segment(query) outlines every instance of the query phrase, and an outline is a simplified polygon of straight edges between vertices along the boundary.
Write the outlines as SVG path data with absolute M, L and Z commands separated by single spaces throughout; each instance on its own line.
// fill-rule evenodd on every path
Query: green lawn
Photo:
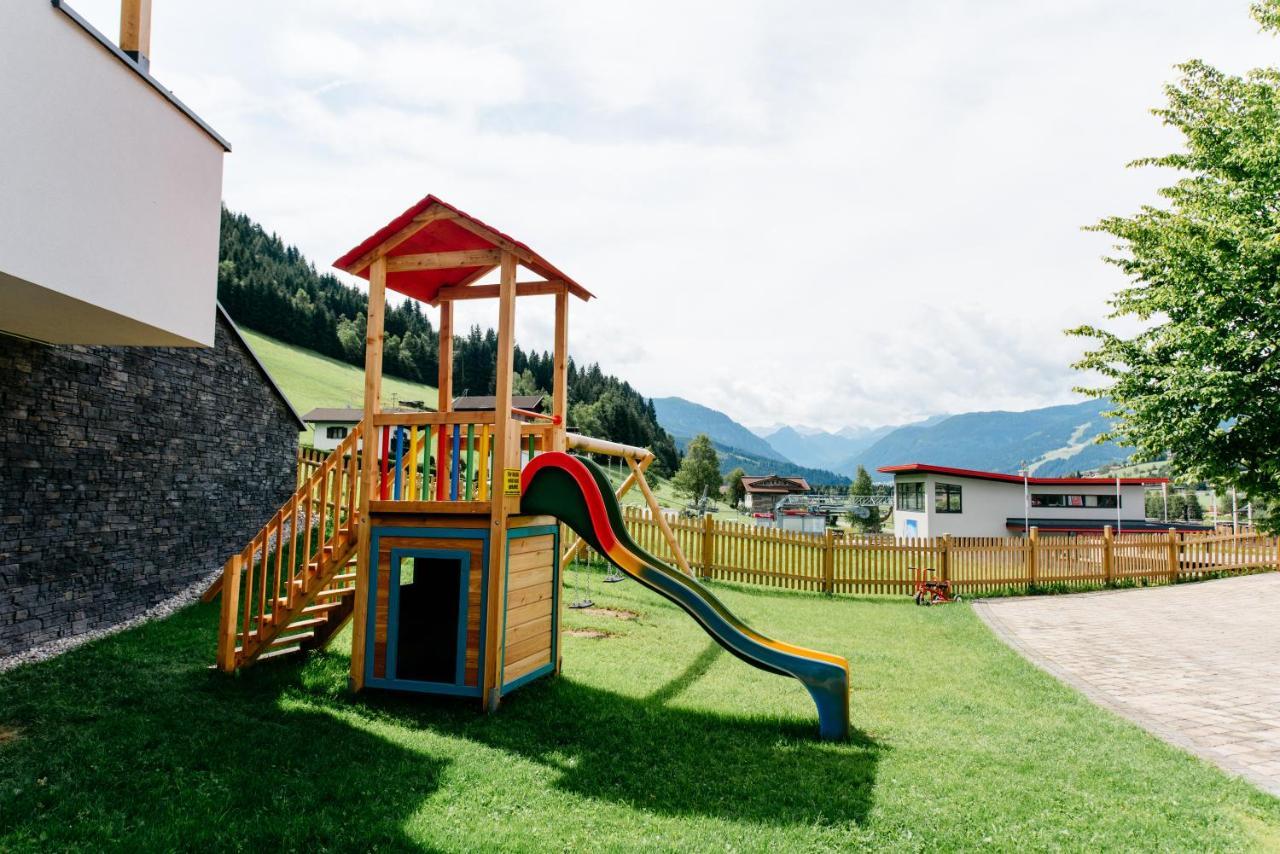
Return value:
M 598 604 L 639 612 L 636 621 L 570 611 L 569 626 L 611 633 L 605 638 L 566 637 L 564 676 L 527 686 L 507 698 L 499 715 L 481 716 L 470 702 L 346 692 L 346 650 L 268 663 L 231 679 L 210 670 L 217 606 L 198 606 L 46 662 L 0 675 L 0 850 L 314 850 L 423 848 L 433 850 L 801 850 L 876 849 L 1263 850 L 1280 845 L 1280 803 L 1093 706 L 1002 647 L 964 605 L 919 609 L 902 600 L 838 599 L 723 588 L 727 604 L 760 629 L 781 638 L 846 654 L 852 661 L 854 738 L 842 745 L 817 742 L 813 707 L 799 683 L 752 669 L 712 644 L 682 612 L 631 582 L 605 586 L 596 574 L 591 581 Z
M 304 348 L 288 344 L 246 328 L 240 328 L 241 332 L 296 409 L 303 415 L 317 406 L 361 408 L 363 401 L 363 370 Z M 428 406 L 436 407 L 438 391 L 433 387 L 391 377 L 383 377 L 382 404 L 389 407 L 402 400 L 425 400 Z M 302 434 L 304 443 L 310 444 L 310 430 Z

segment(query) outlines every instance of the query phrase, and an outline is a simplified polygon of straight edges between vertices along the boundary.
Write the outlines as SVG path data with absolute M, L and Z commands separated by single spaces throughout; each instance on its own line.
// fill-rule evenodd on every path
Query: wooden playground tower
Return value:
M 837 741 L 849 735 L 849 664 L 844 657 L 769 638 L 746 625 L 695 578 L 643 475 L 653 452 L 567 432 L 568 307 L 570 294 L 586 301 L 593 296 L 531 249 L 433 196 L 427 196 L 336 261 L 335 267 L 370 281 L 363 419 L 225 568 L 206 598 L 222 593 L 216 665 L 229 673 L 262 659 L 325 645 L 348 620 L 353 624 L 350 672 L 354 691 L 368 687 L 478 698 L 484 710 L 496 710 L 503 694 L 560 668 L 561 567 L 584 541 L 633 580 L 679 606 L 723 647 L 750 665 L 801 681 L 816 704 L 820 737 Z M 383 412 L 380 403 L 386 290 L 440 307 L 439 412 Z M 451 412 L 453 304 L 461 299 L 498 299 L 496 390 L 492 411 Z M 518 296 L 555 296 L 552 414 L 513 410 L 514 322 Z M 617 498 L 637 484 L 677 562 L 674 567 L 644 550 L 628 533 Z M 570 449 L 625 458 L 631 473 L 615 494 L 605 470 Z M 561 521 L 581 538 L 561 553 Z M 542 278 L 518 282 L 519 266 Z M 498 284 L 479 283 L 497 269 Z
M 638 483 L 658 518 L 662 517 L 642 472 L 654 458 L 648 450 L 567 433 L 568 312 L 570 295 L 587 301 L 593 295 L 525 245 L 435 197 L 427 196 L 337 260 L 334 266 L 369 281 L 363 420 L 239 553 L 233 556 L 206 598 L 223 593 L 217 666 L 228 673 L 266 657 L 318 647 L 328 642 L 347 621 L 352 621 L 351 685 L 477 697 L 485 709 L 496 709 L 503 692 L 559 669 L 560 567 L 581 546 L 577 541 L 563 554 L 556 518 L 520 514 L 520 469 L 538 453 L 573 448 L 625 458 L 632 471 L 619 493 Z M 438 412 L 387 413 L 380 406 L 387 289 L 440 308 Z M 453 303 L 473 299 L 498 300 L 496 400 L 492 411 L 452 412 Z M 512 408 L 515 309 L 519 297 L 552 296 L 555 304 L 552 410 L 548 416 Z M 519 282 L 521 267 L 541 278 Z M 496 269 L 498 284 L 478 284 Z

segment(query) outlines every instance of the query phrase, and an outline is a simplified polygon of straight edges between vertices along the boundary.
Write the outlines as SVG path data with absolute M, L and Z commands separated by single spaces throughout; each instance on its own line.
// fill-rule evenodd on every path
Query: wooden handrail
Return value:
M 561 416 L 557 414 L 547 414 L 519 408 L 513 406 L 511 410 L 513 414 L 522 416 L 536 420 L 548 422 L 553 425 L 560 425 L 562 422 Z
M 360 450 L 361 423 L 314 470 L 240 552 L 229 559 L 223 573 L 201 598 L 208 602 L 221 591 L 225 598 L 219 635 L 218 667 L 230 671 L 259 656 L 318 592 L 324 581 L 320 570 L 353 548 L 357 529 L 359 469 L 362 465 Z
M 566 438 L 568 448 L 604 455 L 632 459 L 637 462 L 654 458 L 654 453 L 645 448 L 618 443 L 574 433 L 567 433 Z
M 404 426 L 490 424 L 496 424 L 496 413 L 490 410 L 480 410 L 476 411 L 424 412 L 402 413 L 379 413 L 374 415 L 373 422 L 375 426 Z

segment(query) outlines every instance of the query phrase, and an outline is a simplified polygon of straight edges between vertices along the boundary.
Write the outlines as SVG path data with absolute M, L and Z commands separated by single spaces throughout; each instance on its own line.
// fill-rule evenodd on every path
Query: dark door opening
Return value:
M 458 631 L 461 618 L 460 603 L 462 560 L 445 558 L 407 557 L 401 560 L 398 609 L 396 679 L 443 683 L 458 683 Z

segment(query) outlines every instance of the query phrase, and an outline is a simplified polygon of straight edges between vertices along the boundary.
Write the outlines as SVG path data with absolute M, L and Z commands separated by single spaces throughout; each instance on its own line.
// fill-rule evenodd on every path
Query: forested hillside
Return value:
M 365 292 L 344 284 L 334 274 L 321 273 L 293 246 L 288 246 L 276 235 L 267 233 L 249 217 L 223 208 L 217 297 L 237 323 L 280 340 L 362 367 L 364 362 Z M 653 404 L 624 381 L 603 372 L 597 364 L 581 367 L 569 359 L 569 421 L 571 429 L 625 443 L 651 447 L 657 456 L 657 474 L 670 474 L 677 467 L 678 455 L 674 439 L 658 424 Z M 438 373 L 439 335 L 416 301 L 407 300 L 386 309 L 384 372 L 393 376 L 434 385 Z M 494 331 L 474 327 L 465 335 L 454 337 L 454 387 L 459 393 L 484 394 L 494 391 L 497 340 Z M 517 392 L 550 391 L 554 362 L 551 353 L 525 350 L 516 346 L 514 362 Z

